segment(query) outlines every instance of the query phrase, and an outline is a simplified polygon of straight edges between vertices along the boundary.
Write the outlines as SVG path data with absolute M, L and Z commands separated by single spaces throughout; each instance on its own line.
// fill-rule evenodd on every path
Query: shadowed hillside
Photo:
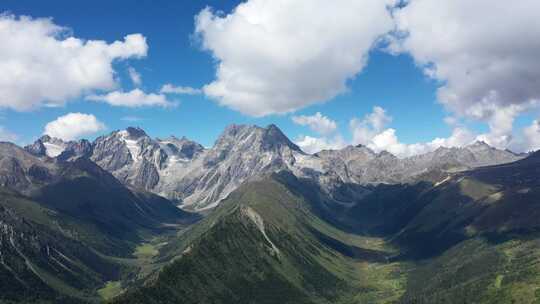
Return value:
M 111 175 L 84 157 L 70 162 L 59 161 L 34 156 L 14 145 L 1 143 L 0 148 L 0 162 L 4 165 L 0 171 L 0 260 L 1 291 L 0 301 L 59 303 L 99 302 L 102 296 L 98 291 L 109 282 L 128 280 L 133 276 L 160 267 L 147 265 L 151 262 L 137 257 L 138 250 L 146 243 L 160 237 L 171 236 L 199 218 L 182 211 L 171 202 L 154 194 L 127 188 Z

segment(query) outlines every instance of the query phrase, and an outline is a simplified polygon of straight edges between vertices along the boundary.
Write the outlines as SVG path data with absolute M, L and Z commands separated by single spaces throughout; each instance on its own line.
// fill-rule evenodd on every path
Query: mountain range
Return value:
M 525 157 L 506 150 L 498 150 L 481 141 L 462 148 L 439 148 L 432 152 L 417 156 L 401 159 L 385 151 L 377 153 L 364 146 L 349 146 L 340 150 L 326 150 L 312 155 L 305 153 L 291 141 L 273 124 L 265 128 L 245 125 L 230 125 L 219 137 L 213 147 L 206 149 L 201 145 L 184 137 L 180 139 L 173 136 L 167 139 L 151 138 L 141 129 L 132 127 L 100 137 L 91 143 L 86 140 L 67 142 L 46 135 L 24 149 L 38 157 L 55 157 L 61 160 L 68 160 L 84 156 L 89 158 L 99 166 L 112 174 L 122 183 L 158 194 L 176 201 L 184 208 L 197 211 L 214 207 L 241 184 L 250 178 L 265 173 L 288 170 L 300 177 L 314 178 L 329 189 L 341 183 L 369 184 L 410 182 L 429 177 L 423 175 L 436 173 L 443 174 L 483 166 L 511 162 Z
M 26 147 L 4 142 L 0 146 L 0 286 L 2 303 L 72 303 L 109 301 L 113 303 L 511 303 L 533 303 L 540 300 L 540 245 L 539 232 L 540 157 L 538 153 L 518 154 L 479 142 L 460 148 L 439 148 L 429 153 L 401 159 L 385 151 L 376 152 L 364 146 L 349 146 L 339 150 L 326 150 L 313 154 L 305 153 L 275 126 L 230 125 L 219 137 L 213 147 L 207 148 L 185 137 L 151 138 L 143 129 L 131 127 L 102 136 L 94 140 L 65 141 L 45 135 Z

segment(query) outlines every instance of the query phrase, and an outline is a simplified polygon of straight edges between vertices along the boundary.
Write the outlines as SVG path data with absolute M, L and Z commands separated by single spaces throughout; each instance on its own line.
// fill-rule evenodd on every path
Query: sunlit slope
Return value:
M 352 303 L 357 291 L 364 287 L 369 294 L 381 291 L 371 282 L 363 281 L 360 274 L 369 271 L 362 268 L 361 264 L 381 265 L 386 264 L 386 256 L 393 254 L 380 240 L 364 238 L 347 234 L 327 224 L 314 215 L 309 204 L 300 196 L 293 194 L 283 183 L 283 178 L 276 175 L 246 184 L 236 191 L 211 215 L 181 238 L 184 244 L 175 249 L 183 252 L 174 263 L 168 266 L 155 278 L 147 283 L 145 287 L 128 293 L 118 299 L 116 303 Z M 392 280 L 391 275 L 381 274 L 377 280 Z

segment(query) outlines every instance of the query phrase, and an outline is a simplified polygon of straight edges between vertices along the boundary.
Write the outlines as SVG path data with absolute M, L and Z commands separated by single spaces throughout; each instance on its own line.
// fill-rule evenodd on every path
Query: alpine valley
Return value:
M 385 151 L 377 153 L 364 146 L 349 146 L 339 150 L 326 150 L 313 154 L 305 153 L 275 126 L 231 125 L 224 130 L 212 147 L 207 148 L 185 137 L 151 138 L 139 127 L 116 131 L 93 140 L 65 141 L 45 135 L 25 148 L 8 142 L 0 142 L 0 303 L 216 303 L 322 303 L 540 303 L 540 152 L 520 154 L 494 148 L 481 141 L 459 148 L 440 148 L 425 154 L 401 159 Z

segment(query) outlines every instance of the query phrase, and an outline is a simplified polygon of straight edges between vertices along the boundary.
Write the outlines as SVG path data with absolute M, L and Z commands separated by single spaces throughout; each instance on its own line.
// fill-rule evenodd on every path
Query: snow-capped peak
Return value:
M 34 144 L 26 147 L 26 150 L 36 155 L 41 156 L 46 155 L 53 158 L 58 156 L 68 147 L 68 142 L 65 142 L 61 139 L 49 136 L 50 135 L 44 135 L 38 139 Z
M 58 144 L 50 142 L 44 142 L 43 144 L 45 147 L 46 155 L 50 157 L 56 157 L 58 156 L 65 150 L 66 146 L 62 144 Z

